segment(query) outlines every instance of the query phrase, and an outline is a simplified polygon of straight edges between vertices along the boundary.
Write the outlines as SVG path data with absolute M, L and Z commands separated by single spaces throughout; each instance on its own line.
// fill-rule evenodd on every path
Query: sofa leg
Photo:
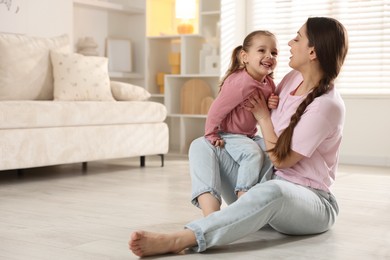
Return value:
M 159 155 L 161 158 L 161 167 L 164 167 L 164 154 L 159 154 Z
M 23 169 L 17 169 L 17 175 L 19 178 L 23 177 L 24 173 Z
M 140 165 L 141 167 L 145 167 L 145 156 L 140 156 Z M 158 154 L 161 158 L 161 167 L 164 167 L 164 154 Z
M 85 173 L 87 170 L 87 166 L 88 168 L 87 162 L 82 162 L 82 171 Z
M 145 167 L 145 156 L 140 156 L 140 167 Z

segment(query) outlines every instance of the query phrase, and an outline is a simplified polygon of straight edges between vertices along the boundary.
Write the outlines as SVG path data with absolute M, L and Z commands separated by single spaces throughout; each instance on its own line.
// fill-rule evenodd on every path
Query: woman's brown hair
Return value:
M 298 107 L 296 111 L 292 116 L 289 124 L 287 128 L 283 130 L 276 143 L 274 148 L 270 150 L 279 162 L 285 159 L 291 152 L 291 144 L 293 132 L 295 127 L 298 123 L 308 106 L 312 103 L 314 99 L 326 93 L 328 93 L 333 85 L 331 84 L 338 75 L 345 59 L 348 49 L 348 40 L 347 33 L 343 25 L 333 18 L 321 17 L 313 17 L 307 19 L 306 26 L 306 30 L 309 43 L 309 47 L 314 47 L 319 63 L 323 73 L 323 78 L 319 81 L 317 85 L 307 96 Z
M 240 54 L 241 50 L 248 52 L 253 43 L 253 39 L 257 36 L 267 36 L 272 37 L 276 39 L 275 35 L 272 33 L 268 31 L 264 30 L 256 30 L 247 35 L 244 40 L 242 45 L 237 46 L 233 51 L 231 57 L 230 65 L 227 71 L 220 84 L 220 88 L 221 88 L 224 82 L 229 76 L 237 71 L 245 68 L 245 63 L 244 65 L 242 61 L 241 63 Z M 269 75 L 272 77 L 273 72 Z

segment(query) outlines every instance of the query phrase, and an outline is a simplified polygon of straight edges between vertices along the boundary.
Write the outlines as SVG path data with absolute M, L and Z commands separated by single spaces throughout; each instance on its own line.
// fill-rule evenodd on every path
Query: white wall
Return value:
M 350 95 L 344 94 L 343 97 L 346 107 L 346 120 L 340 154 L 340 162 L 348 164 L 369 165 L 390 167 L 390 95 L 377 96 L 367 95 Z
M 51 37 L 67 33 L 72 38 L 73 26 L 72 28 L 73 20 L 73 0 L 68 0 L 15 0 L 11 1 L 4 1 L 12 3 L 9 10 L 5 2 L 0 4 L 0 32 L 6 32 L 24 34 L 43 37 Z

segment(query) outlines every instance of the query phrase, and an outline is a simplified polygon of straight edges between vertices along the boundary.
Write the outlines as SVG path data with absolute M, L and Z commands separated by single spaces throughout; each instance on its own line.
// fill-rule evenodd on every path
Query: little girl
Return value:
M 252 113 L 244 109 L 244 105 L 250 96 L 260 91 L 268 101 L 269 108 L 276 108 L 278 103 L 278 96 L 273 94 L 275 91 L 275 85 L 272 78 L 274 69 L 277 63 L 276 57 L 278 53 L 276 39 L 274 35 L 267 31 L 258 30 L 253 32 L 246 36 L 242 45 L 236 47 L 233 51 L 231 59 L 231 65 L 222 81 L 219 94 L 211 106 L 207 118 L 205 128 L 205 137 L 209 140 L 211 144 L 217 147 L 224 147 L 229 154 L 240 166 L 235 191 L 239 197 L 243 194 L 258 182 L 259 174 L 264 158 L 264 153 L 256 142 L 260 139 L 257 135 L 257 122 Z M 212 212 L 203 212 L 206 215 Z

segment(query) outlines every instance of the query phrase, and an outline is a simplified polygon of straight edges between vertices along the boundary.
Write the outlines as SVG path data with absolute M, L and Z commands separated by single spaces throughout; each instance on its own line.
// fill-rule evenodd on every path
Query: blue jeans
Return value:
M 259 182 L 259 173 L 262 167 L 264 159 L 264 153 L 260 147 L 255 141 L 260 139 L 260 137 L 256 136 L 252 139 L 244 135 L 239 134 L 221 133 L 221 136 L 225 143 L 224 148 L 233 159 L 239 166 L 236 186 L 235 188 L 235 192 L 244 191 L 248 191 L 252 187 Z
M 194 221 L 184 226 L 194 232 L 198 246 L 193 250 L 201 252 L 213 246 L 228 244 L 257 231 L 267 224 L 279 232 L 292 235 L 304 235 L 315 234 L 327 231 L 335 222 L 338 211 L 338 206 L 334 196 L 330 193 L 313 189 L 292 183 L 274 175 L 271 162 L 266 155 L 263 167 L 259 174 L 260 182 L 238 199 L 234 192 L 239 166 L 224 149 L 215 148 L 205 138 L 201 137 L 193 141 L 189 150 L 190 170 L 192 182 L 192 202 L 198 206 L 197 197 L 206 192 L 210 192 L 220 201 L 222 196 L 228 206 L 201 219 Z

